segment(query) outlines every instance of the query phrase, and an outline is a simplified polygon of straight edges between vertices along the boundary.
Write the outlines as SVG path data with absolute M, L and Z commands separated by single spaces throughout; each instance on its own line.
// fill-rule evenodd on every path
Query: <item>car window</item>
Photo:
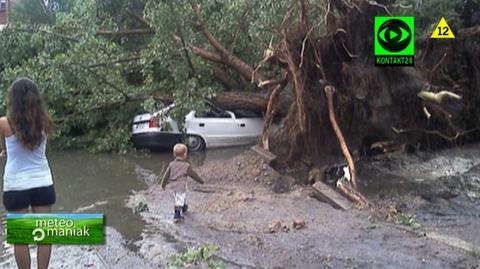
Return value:
M 201 113 L 195 113 L 195 116 L 199 118 L 231 118 L 231 115 L 225 111 L 209 107 L 207 107 L 207 109 L 205 112 Z
M 262 117 L 261 113 L 254 112 L 249 110 L 234 110 L 233 112 L 235 116 L 237 119 L 244 118 L 258 118 Z

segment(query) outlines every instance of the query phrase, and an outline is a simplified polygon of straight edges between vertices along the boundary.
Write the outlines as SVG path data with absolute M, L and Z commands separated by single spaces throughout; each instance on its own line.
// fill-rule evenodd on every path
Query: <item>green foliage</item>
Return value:
M 185 252 L 181 254 L 172 256 L 171 261 L 168 265 L 168 268 L 179 268 L 184 267 L 191 264 L 196 265 L 203 262 L 207 262 L 208 268 L 215 269 L 225 269 L 226 265 L 221 261 L 212 259 L 212 256 L 219 250 L 219 246 L 207 244 L 200 248 L 190 248 Z
M 456 29 L 472 26 L 472 16 L 476 16 L 480 16 L 480 0 L 407 0 L 405 1 L 399 1 L 412 6 L 410 9 L 402 10 L 403 14 L 413 15 L 415 18 L 415 24 L 417 31 L 420 35 L 430 35 L 440 20 L 444 16 L 450 26 Z
M 412 215 L 407 213 L 401 213 L 397 215 L 396 216 L 396 223 L 412 227 L 412 228 L 417 229 L 421 227 L 421 224 L 416 220 L 415 216 Z
M 203 98 L 214 96 L 220 86 L 211 78 L 212 64 L 195 55 L 178 40 L 182 37 L 185 42 L 208 50 L 214 51 L 201 32 L 199 25 L 188 0 L 169 1 L 143 0 L 48 0 L 43 8 L 38 0 L 21 0 L 15 5 L 11 24 L 0 33 L 0 88 L 0 113 L 5 114 L 5 91 L 16 77 L 28 76 L 38 83 L 45 97 L 51 114 L 56 123 L 56 145 L 60 148 L 84 148 L 93 151 L 106 151 L 125 152 L 129 150 L 130 123 L 134 115 L 141 112 L 151 111 L 166 104 L 159 104 L 158 100 L 172 100 L 176 105 L 172 112 L 175 119 L 182 119 L 189 110 L 203 110 Z M 252 66 L 256 66 L 269 42 L 278 43 L 281 37 L 278 32 L 285 14 L 292 4 L 292 0 L 226 0 L 198 0 L 203 17 L 213 35 L 228 49 Z M 461 1 L 405 0 L 414 4 L 416 9 L 408 11 L 418 17 L 417 25 L 427 28 L 438 21 L 438 16 L 445 16 L 450 24 L 452 18 L 462 19 Z M 308 13 L 312 24 L 321 26 L 326 3 L 321 2 L 309 5 Z M 117 33 L 130 29 L 154 29 L 153 33 L 130 35 Z M 279 70 L 264 68 L 263 73 L 276 74 Z M 226 70 L 233 78 L 239 80 L 238 73 Z M 193 66 L 193 70 L 188 62 L 185 50 Z M 316 31 L 323 31 L 323 27 L 316 27 Z M 464 0 L 472 3 L 480 0 Z M 298 17 L 294 13 L 291 20 Z
M 134 115 L 143 111 L 152 111 L 159 106 L 156 99 L 172 99 L 176 105 L 172 112 L 175 119 L 182 119 L 190 109 L 203 110 L 203 98 L 214 96 L 219 86 L 211 78 L 212 65 L 188 51 L 195 70 L 194 74 L 187 63 L 184 49 L 175 37 L 181 35 L 187 43 L 208 49 L 212 49 L 199 30 L 198 24 L 188 1 L 183 0 L 172 3 L 167 1 L 145 0 L 138 1 L 128 0 L 115 1 L 111 0 L 50 0 L 44 8 L 37 0 L 24 0 L 15 6 L 12 23 L 0 33 L 0 87 L 6 90 L 17 77 L 30 77 L 38 83 L 49 107 L 50 112 L 57 125 L 55 143 L 58 148 L 83 148 L 93 151 L 108 151 L 125 152 L 129 150 L 130 122 Z M 225 2 L 210 0 L 200 2 L 202 13 L 212 33 L 237 55 L 253 66 L 258 61 L 264 46 L 259 40 L 265 43 L 276 35 L 269 30 L 281 21 L 290 1 L 260 1 L 246 0 Z M 137 35 L 122 35 L 113 33 L 129 29 L 147 29 L 149 23 L 156 33 Z M 0 112 L 5 113 L 5 90 L 0 93 Z M 98 34 L 99 30 L 111 31 L 111 34 Z
M 10 20 L 16 23 L 22 23 L 35 25 L 36 24 L 51 24 L 55 21 L 56 13 L 67 10 L 70 8 L 72 0 L 50 0 L 46 1 L 32 0 L 24 0 L 20 1 L 14 1 L 12 11 L 10 15 Z

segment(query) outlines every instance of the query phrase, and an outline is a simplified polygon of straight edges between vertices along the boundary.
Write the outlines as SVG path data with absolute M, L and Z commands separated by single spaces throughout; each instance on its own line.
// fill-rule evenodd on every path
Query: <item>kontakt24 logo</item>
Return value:
M 104 244 L 104 218 L 103 214 L 91 214 L 87 213 L 79 214 L 21 214 L 9 213 L 7 216 L 7 243 L 16 244 Z
M 375 65 L 380 66 L 413 66 L 414 64 L 415 43 L 414 24 L 414 17 L 398 16 L 393 16 L 387 17 L 383 16 L 375 17 L 374 26 L 374 47 Z

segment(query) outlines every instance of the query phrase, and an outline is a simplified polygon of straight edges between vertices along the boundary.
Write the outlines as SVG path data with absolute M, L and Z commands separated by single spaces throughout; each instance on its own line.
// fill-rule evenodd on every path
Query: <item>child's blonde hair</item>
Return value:
M 173 155 L 177 158 L 182 159 L 186 159 L 187 155 L 188 149 L 186 145 L 181 143 L 177 143 L 173 148 Z

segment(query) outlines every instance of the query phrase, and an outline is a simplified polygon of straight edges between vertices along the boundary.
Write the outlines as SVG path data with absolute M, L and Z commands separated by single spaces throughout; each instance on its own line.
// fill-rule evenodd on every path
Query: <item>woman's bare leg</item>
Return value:
M 17 265 L 19 269 L 30 269 L 31 260 L 30 259 L 30 254 L 29 250 L 28 245 L 18 244 L 14 244 L 14 254 Z M 15 211 L 9 211 L 9 213 L 28 213 L 28 208 L 27 208 Z
M 46 269 L 48 268 L 51 254 L 51 245 L 38 245 L 37 248 L 37 261 L 38 269 Z M 35 213 L 50 213 L 52 207 L 50 206 L 38 206 L 36 207 L 32 207 L 32 212 Z

